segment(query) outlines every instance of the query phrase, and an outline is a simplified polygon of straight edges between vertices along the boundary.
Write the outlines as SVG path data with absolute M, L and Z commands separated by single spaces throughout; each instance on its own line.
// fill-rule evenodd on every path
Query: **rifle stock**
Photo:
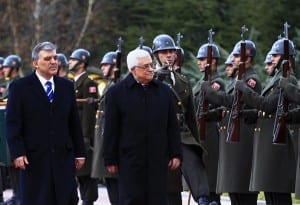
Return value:
M 242 102 L 241 100 L 242 96 L 242 92 L 238 90 L 235 89 L 235 93 L 233 103 L 231 110 L 227 128 L 227 142 L 239 142 L 240 140 L 240 112 L 242 108 Z M 243 26 L 242 29 L 242 40 L 240 44 L 240 52 L 241 58 L 238 71 L 238 80 L 241 80 L 245 72 L 246 51 L 246 43 L 243 38 L 243 35 L 247 30 L 245 26 Z
M 278 102 L 275 119 L 273 131 L 273 144 L 284 144 L 286 143 L 287 135 L 287 127 L 284 114 L 288 112 L 288 101 L 284 98 L 282 89 L 280 89 L 279 97 Z M 289 69 L 289 45 L 288 32 L 287 30 L 289 25 L 286 22 L 284 25 L 285 40 L 284 38 L 284 52 L 282 66 L 282 76 L 284 77 L 288 77 Z

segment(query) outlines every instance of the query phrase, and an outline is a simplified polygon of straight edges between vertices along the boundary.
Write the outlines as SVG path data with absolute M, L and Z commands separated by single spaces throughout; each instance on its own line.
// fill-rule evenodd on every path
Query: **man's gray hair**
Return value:
M 39 52 L 43 50 L 48 51 L 52 51 L 57 49 L 57 46 L 54 44 L 50 42 L 46 41 L 44 42 L 39 43 L 33 48 L 32 53 L 32 59 L 34 60 L 38 60 L 39 58 L 38 53 L 39 55 Z
M 138 65 L 138 59 L 141 58 L 147 57 L 151 58 L 151 57 L 147 51 L 140 49 L 136 49 L 131 51 L 130 51 L 127 56 L 127 66 L 129 71 L 131 71 L 132 68 Z

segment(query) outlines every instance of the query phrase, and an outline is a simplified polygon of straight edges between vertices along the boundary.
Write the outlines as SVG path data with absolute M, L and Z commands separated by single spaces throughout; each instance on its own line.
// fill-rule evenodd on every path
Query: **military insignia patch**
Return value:
M 247 83 L 249 87 L 254 88 L 256 85 L 256 81 L 252 79 L 249 79 Z
M 96 93 L 97 89 L 94 85 L 93 87 L 89 87 L 89 93 Z

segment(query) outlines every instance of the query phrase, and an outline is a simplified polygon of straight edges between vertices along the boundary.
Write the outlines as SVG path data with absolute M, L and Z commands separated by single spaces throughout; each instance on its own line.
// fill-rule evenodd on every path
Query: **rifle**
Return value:
M 139 39 L 139 48 L 142 49 L 143 49 L 144 43 L 145 41 L 143 37 L 141 36 Z
M 200 138 L 201 141 L 205 140 L 206 128 L 205 114 L 208 110 L 208 103 L 206 99 L 205 101 L 205 92 L 202 91 L 200 95 L 200 99 L 198 107 L 198 127 Z M 213 42 L 212 37 L 214 34 L 214 33 L 211 28 L 208 32 L 208 38 L 207 57 L 207 63 L 205 66 L 204 82 L 205 81 L 210 81 L 211 75 L 212 54 L 213 50 L 212 51 L 212 46 Z
M 114 78 L 113 80 L 115 83 L 119 81 L 120 77 L 121 69 L 121 64 L 122 50 L 122 46 L 123 42 L 122 37 L 119 37 L 117 44 L 117 49 L 116 54 L 117 52 L 116 62 L 116 66 L 113 71 L 114 71 Z
M 288 102 L 284 97 L 282 88 L 280 88 L 279 98 L 278 101 L 275 119 L 273 131 L 273 144 L 284 144 L 286 143 L 287 133 L 287 127 L 284 114 L 288 112 Z M 284 46 L 284 51 L 282 65 L 283 70 L 282 71 L 282 76 L 284 77 L 288 77 L 289 69 L 290 71 L 289 64 L 289 45 L 288 32 L 288 28 L 289 26 L 287 22 L 284 25 L 284 42 L 283 40 Z
M 176 55 L 177 56 L 176 61 L 177 67 L 176 71 L 180 73 L 181 73 L 181 68 L 183 63 L 182 54 L 183 56 L 181 45 L 181 40 L 183 37 L 184 36 L 180 34 L 182 33 L 178 33 L 177 35 L 177 39 L 176 44 L 177 44 Z
M 242 96 L 242 92 L 236 89 L 235 88 L 234 100 L 233 98 L 233 103 L 230 114 L 227 129 L 227 142 L 238 142 L 240 139 L 240 114 L 242 107 L 242 102 L 241 100 Z M 245 72 L 246 51 L 246 43 L 244 37 L 244 33 L 249 30 L 244 25 L 242 28 L 241 38 L 242 38 L 240 45 L 240 56 L 241 54 L 240 61 L 238 71 L 238 80 L 241 80 Z

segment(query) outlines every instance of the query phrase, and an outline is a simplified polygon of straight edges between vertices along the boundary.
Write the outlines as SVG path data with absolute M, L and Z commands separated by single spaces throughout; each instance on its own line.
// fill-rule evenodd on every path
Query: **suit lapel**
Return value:
M 41 99 L 46 103 L 50 103 L 46 93 L 41 83 L 35 73 L 32 73 L 30 77 L 31 80 L 28 82 L 30 82 L 29 87 L 31 88 L 29 88 L 32 92 L 33 94 L 37 96 L 37 99 Z

